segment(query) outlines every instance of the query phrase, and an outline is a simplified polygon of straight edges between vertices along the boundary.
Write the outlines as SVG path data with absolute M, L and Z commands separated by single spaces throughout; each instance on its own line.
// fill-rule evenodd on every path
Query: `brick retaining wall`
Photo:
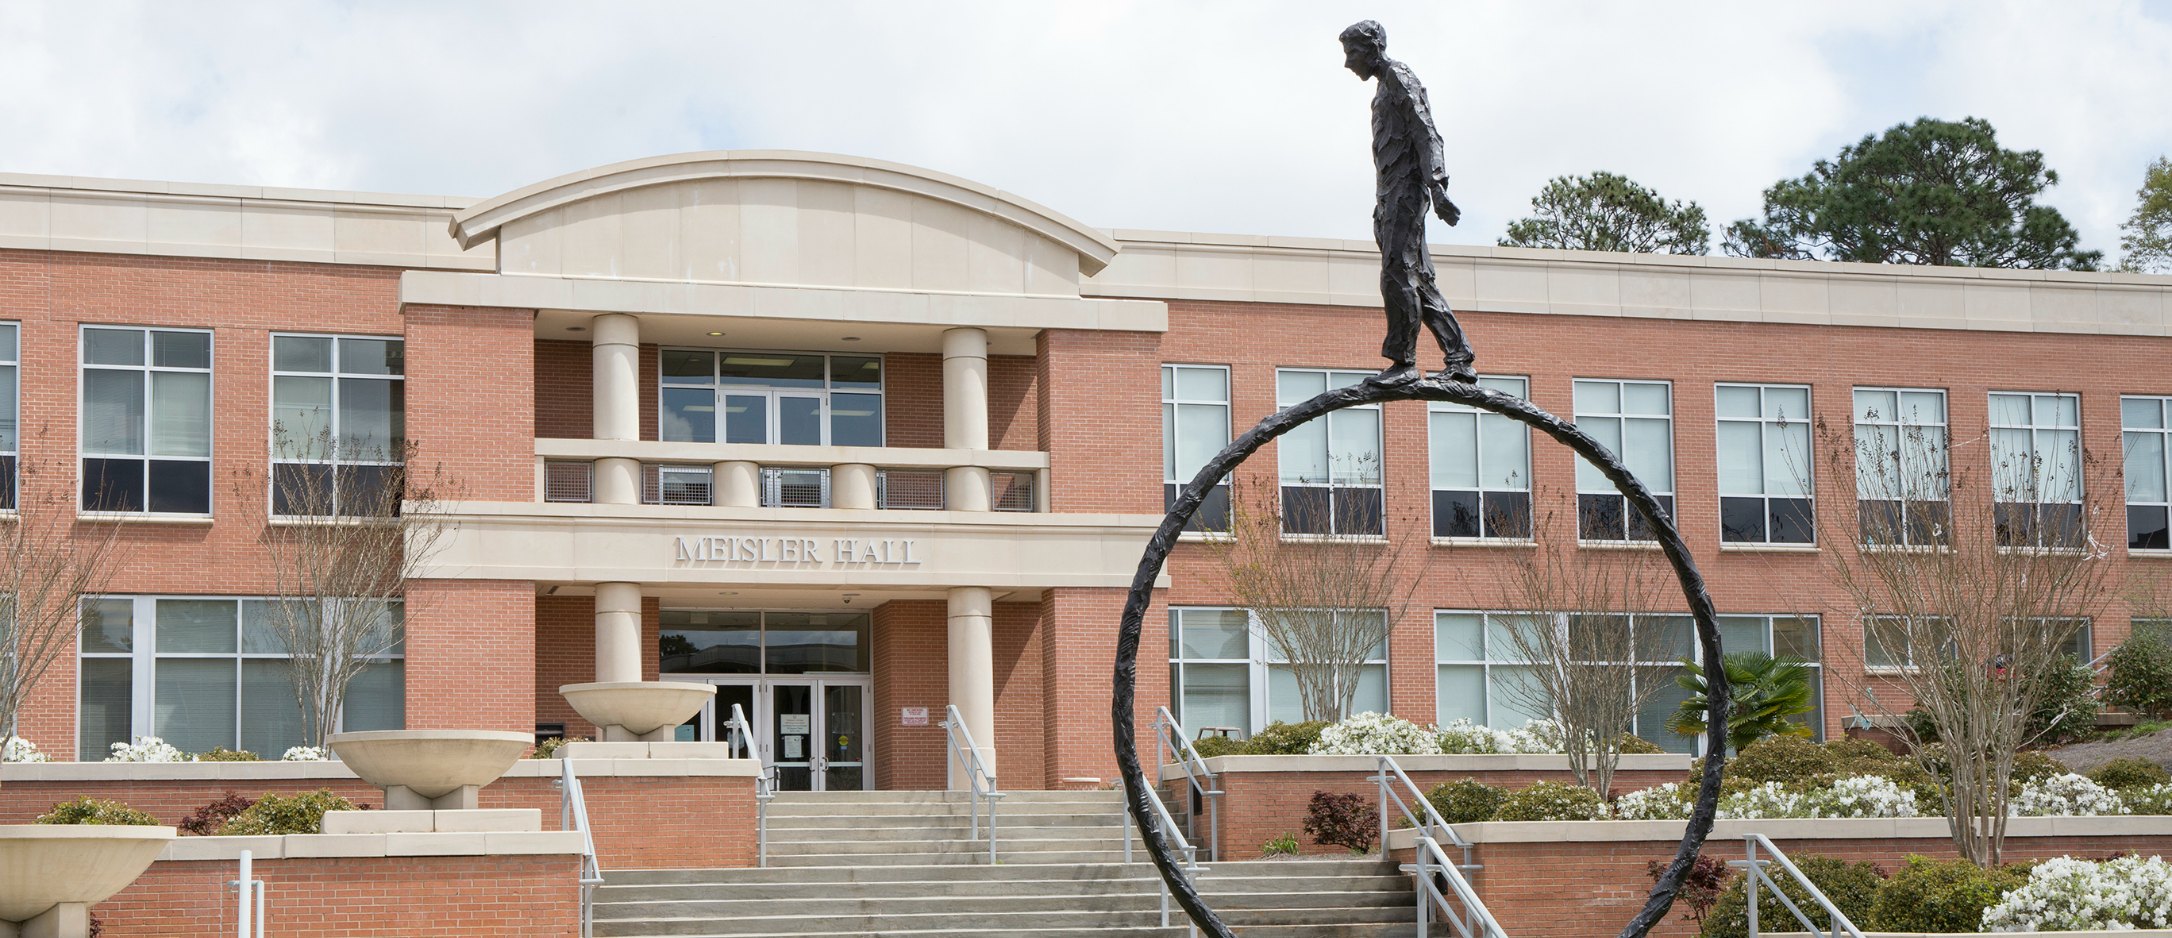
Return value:
M 266 933 L 291 938 L 374 938 L 381 936 L 452 935 L 474 938 L 579 935 L 579 859 L 571 854 L 430 857 L 421 856 L 269 859 L 254 863 L 254 876 L 267 884 Z M 232 934 L 237 899 L 225 885 L 237 875 L 233 861 L 159 861 L 130 887 L 92 908 L 108 937 Z

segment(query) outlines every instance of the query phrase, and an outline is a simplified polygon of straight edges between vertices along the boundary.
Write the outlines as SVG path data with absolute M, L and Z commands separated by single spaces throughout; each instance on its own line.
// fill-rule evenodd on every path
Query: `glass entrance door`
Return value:
M 816 680 L 794 681 L 772 680 L 768 689 L 770 746 L 769 753 L 779 790 L 864 790 L 871 780 L 866 765 L 867 686 L 863 681 Z
M 821 685 L 823 726 L 821 768 L 824 790 L 860 790 L 868 787 L 869 778 L 864 759 L 865 736 L 866 686 L 859 684 L 825 682 Z

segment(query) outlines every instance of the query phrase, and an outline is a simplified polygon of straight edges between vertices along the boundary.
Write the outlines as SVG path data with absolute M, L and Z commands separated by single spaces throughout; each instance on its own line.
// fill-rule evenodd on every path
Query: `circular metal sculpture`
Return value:
M 1429 378 L 1385 384 L 1374 381 L 1330 391 L 1269 416 L 1223 449 L 1184 487 L 1152 537 L 1139 564 L 1122 614 L 1113 678 L 1112 713 L 1115 747 L 1124 787 L 1126 809 L 1144 839 L 1146 851 L 1177 902 L 1203 933 L 1221 938 L 1235 938 L 1183 874 L 1166 838 L 1152 819 L 1148 785 L 1138 757 L 1134 705 L 1138 653 L 1144 617 L 1167 556 L 1209 490 L 1266 443 L 1315 418 L 1351 406 L 1402 400 L 1446 401 L 1462 404 L 1514 419 L 1553 438 L 1599 469 L 1627 499 L 1652 532 L 1676 575 L 1693 618 L 1704 661 L 1723 660 L 1714 607 L 1677 528 L 1641 482 L 1603 446 L 1574 426 L 1526 401 L 1463 382 Z M 1676 856 L 1654 886 L 1644 906 L 1619 934 L 1641 938 L 1665 916 L 1685 875 L 1698 854 L 1714 820 L 1724 756 L 1717 748 L 1704 762 L 1698 795 Z M 1709 739 L 1725 739 L 1730 695 L 1723 668 L 1707 668 L 1709 704 L 1707 730 Z

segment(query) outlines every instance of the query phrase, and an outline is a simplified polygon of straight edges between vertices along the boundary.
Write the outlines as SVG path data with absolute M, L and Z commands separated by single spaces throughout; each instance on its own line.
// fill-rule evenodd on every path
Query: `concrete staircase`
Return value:
M 837 936 L 1095 938 L 1187 935 L 1182 914 L 1172 906 L 1172 928 L 1160 928 L 1160 882 L 1140 851 L 1131 865 L 1123 863 L 1124 821 L 1114 792 L 1011 792 L 999 804 L 999 864 L 988 865 L 985 842 L 971 839 L 964 796 L 941 792 L 782 793 L 769 807 L 769 869 L 609 871 L 596 897 L 596 936 Z M 1414 934 L 1411 879 L 1376 858 L 1211 863 L 1199 882 L 1210 903 L 1247 938 L 1384 938 Z

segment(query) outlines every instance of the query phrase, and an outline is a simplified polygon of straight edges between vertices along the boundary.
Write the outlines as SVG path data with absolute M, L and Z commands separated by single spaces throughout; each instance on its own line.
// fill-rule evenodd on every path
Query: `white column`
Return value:
M 949 703 L 955 705 L 991 773 L 996 771 L 994 714 L 995 708 L 992 637 L 992 597 L 989 589 L 980 587 L 953 587 L 948 592 L 947 664 Z M 961 765 L 954 778 L 960 788 L 966 787 L 966 775 Z
M 955 449 L 984 450 L 989 449 L 987 333 L 978 328 L 954 328 L 943 333 L 944 447 Z M 962 511 L 990 511 L 990 475 L 985 467 L 969 466 L 945 470 L 946 508 Z
M 632 441 L 639 440 L 640 412 L 639 322 L 634 316 L 614 313 L 595 316 L 591 322 L 592 348 L 592 437 L 597 440 Z M 641 467 L 635 458 L 609 457 L 597 460 L 594 468 L 593 501 L 603 504 L 638 504 L 641 500 Z
M 875 509 L 877 505 L 877 473 L 873 466 L 865 464 L 842 464 L 831 467 L 831 505 L 840 509 Z
M 756 463 L 744 461 L 726 461 L 713 464 L 714 503 L 719 506 L 732 507 L 756 507 L 760 506 L 761 490 L 760 468 Z
M 639 584 L 623 582 L 597 583 L 595 588 L 596 660 L 596 682 L 637 682 L 642 680 L 642 594 Z

